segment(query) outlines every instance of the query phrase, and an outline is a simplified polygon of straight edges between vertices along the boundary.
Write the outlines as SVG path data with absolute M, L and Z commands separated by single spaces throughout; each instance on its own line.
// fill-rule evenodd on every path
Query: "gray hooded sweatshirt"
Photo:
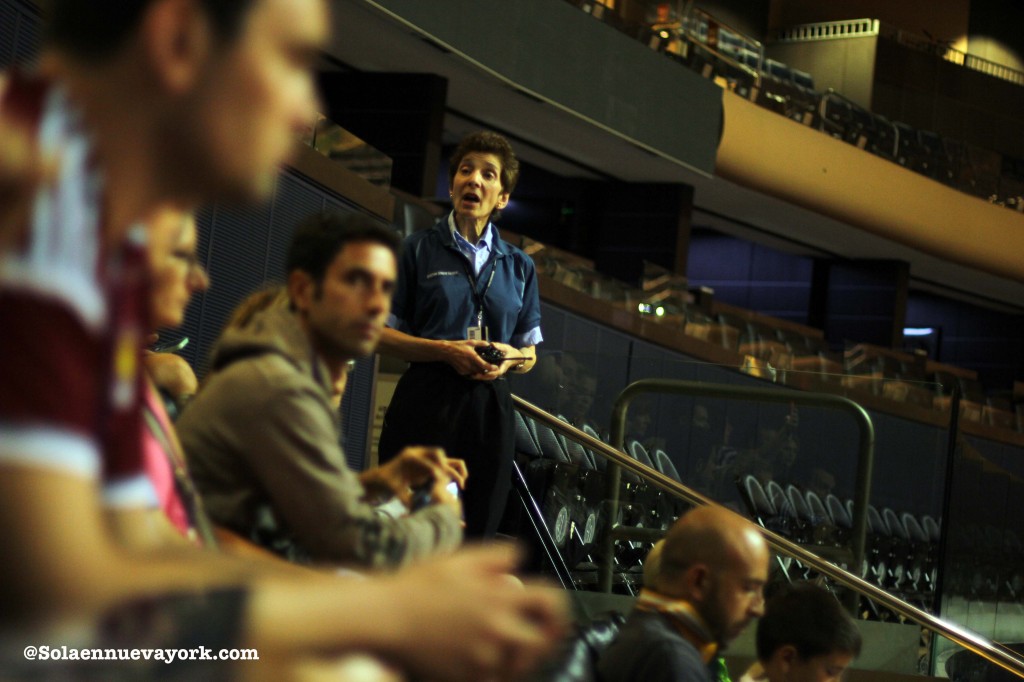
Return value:
M 257 314 L 245 328 L 227 331 L 214 349 L 211 375 L 176 424 L 194 481 L 212 521 L 291 559 L 376 568 L 396 567 L 416 558 L 453 549 L 462 541 L 461 521 L 447 505 L 432 505 L 397 519 L 379 511 L 364 500 L 365 492 L 356 474 L 348 468 L 342 451 L 329 370 L 314 350 L 296 315 L 281 303 Z

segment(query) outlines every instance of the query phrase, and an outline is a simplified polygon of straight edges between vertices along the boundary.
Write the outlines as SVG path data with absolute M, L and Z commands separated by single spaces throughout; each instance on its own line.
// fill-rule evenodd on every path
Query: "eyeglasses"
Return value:
M 179 249 L 171 252 L 171 257 L 185 264 L 189 274 L 197 274 L 206 275 L 205 269 L 199 262 L 195 253 Z

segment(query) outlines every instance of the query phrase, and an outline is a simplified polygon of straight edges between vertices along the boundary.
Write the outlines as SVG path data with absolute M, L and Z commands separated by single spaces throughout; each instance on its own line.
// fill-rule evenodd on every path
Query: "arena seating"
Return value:
M 692 70 L 769 109 L 962 191 L 1019 211 L 1024 211 L 1024 160 L 1008 157 L 899 122 L 890 122 L 885 117 L 865 110 L 835 91 L 816 92 L 813 75 L 767 56 L 761 42 L 734 29 L 702 10 L 694 8 L 674 22 L 671 30 L 657 30 L 623 21 L 617 13 L 599 2 L 567 0 L 595 17 L 674 59 Z M 922 38 L 908 43 L 931 53 L 935 59 L 942 59 L 946 48 L 936 50 L 931 40 Z

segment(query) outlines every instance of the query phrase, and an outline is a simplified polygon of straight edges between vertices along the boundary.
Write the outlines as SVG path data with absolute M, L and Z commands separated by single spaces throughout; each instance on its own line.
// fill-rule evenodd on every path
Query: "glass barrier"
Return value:
M 386 189 L 390 187 L 393 162 L 391 158 L 323 115 L 318 115 L 312 127 L 303 133 L 302 142 L 371 183 Z
M 945 546 L 940 565 L 941 613 L 979 633 L 1017 649 L 1024 638 L 1024 543 L 1024 465 L 1019 447 L 976 435 L 960 434 L 952 463 L 944 514 Z M 933 651 L 936 667 L 950 669 L 961 675 L 977 667 L 977 660 L 960 652 L 962 648 L 940 637 Z
M 959 412 L 964 421 L 1024 434 L 1024 408 L 986 396 L 974 372 L 930 360 L 926 344 L 909 353 L 864 343 L 850 343 L 839 349 L 827 342 L 821 331 L 717 303 L 713 290 L 689 287 L 686 279 L 647 262 L 639 285 L 630 286 L 598 272 L 590 261 L 557 248 L 505 232 L 533 258 L 541 278 L 554 284 L 547 297 L 573 307 L 591 308 L 593 319 L 615 318 L 612 324 L 641 336 L 682 339 L 709 344 L 741 358 L 735 365 L 748 375 L 800 389 L 842 393 L 849 390 L 861 400 L 907 406 L 902 411 L 924 409 L 935 423 L 947 423 L 954 389 L 960 390 Z
M 952 386 L 934 382 L 891 379 L 875 373 L 793 371 L 757 374 L 748 367 L 672 359 L 649 344 L 626 340 L 619 353 L 541 350 L 535 371 L 511 378 L 513 393 L 601 441 L 609 442 L 613 404 L 625 386 L 641 379 L 674 379 L 735 387 L 751 395 L 762 389 L 812 385 L 850 398 L 876 401 L 869 413 L 874 427 L 873 467 L 869 479 L 863 559 L 855 567 L 853 538 L 861 433 L 855 419 L 835 408 L 800 404 L 809 392 L 793 391 L 800 400 L 774 402 L 693 395 L 652 394 L 636 396 L 625 413 L 624 452 L 649 467 L 650 476 L 623 470 L 618 488 L 611 486 L 607 457 L 529 416 L 518 415 L 517 456 L 525 504 L 511 505 L 507 531 L 521 538 L 534 537 L 537 569 L 554 573 L 568 588 L 599 591 L 602 546 L 611 523 L 631 528 L 615 546 L 612 593 L 634 596 L 643 584 L 643 561 L 652 544 L 690 504 L 657 484 L 655 471 L 696 490 L 923 611 L 947 618 L 983 635 L 1005 641 L 1024 641 L 1021 594 L 1021 498 L 1016 487 L 1024 479 L 1003 465 L 1021 459 L 1024 448 L 974 436 L 959 436 L 951 461 L 949 431 Z M 844 586 L 824 581 L 865 620 L 900 623 L 905 619 L 886 603 L 852 596 Z M 964 648 L 925 634 L 920 666 L 942 676 L 947 661 Z M 773 580 L 822 579 L 815 568 L 781 554 L 773 566 Z M 904 388 L 948 399 L 945 412 L 907 402 Z M 526 519 L 534 509 L 542 539 Z M 911 411 L 876 409 L 889 403 Z M 577 338 L 575 346 L 593 344 L 598 340 Z M 947 530 L 942 519 L 954 519 Z

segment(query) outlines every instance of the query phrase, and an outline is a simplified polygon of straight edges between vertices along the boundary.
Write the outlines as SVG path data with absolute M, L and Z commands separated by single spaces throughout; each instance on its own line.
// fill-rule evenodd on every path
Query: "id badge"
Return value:
M 474 326 L 467 329 L 467 339 L 474 340 L 487 341 L 487 332 L 486 327 L 478 326 Z

